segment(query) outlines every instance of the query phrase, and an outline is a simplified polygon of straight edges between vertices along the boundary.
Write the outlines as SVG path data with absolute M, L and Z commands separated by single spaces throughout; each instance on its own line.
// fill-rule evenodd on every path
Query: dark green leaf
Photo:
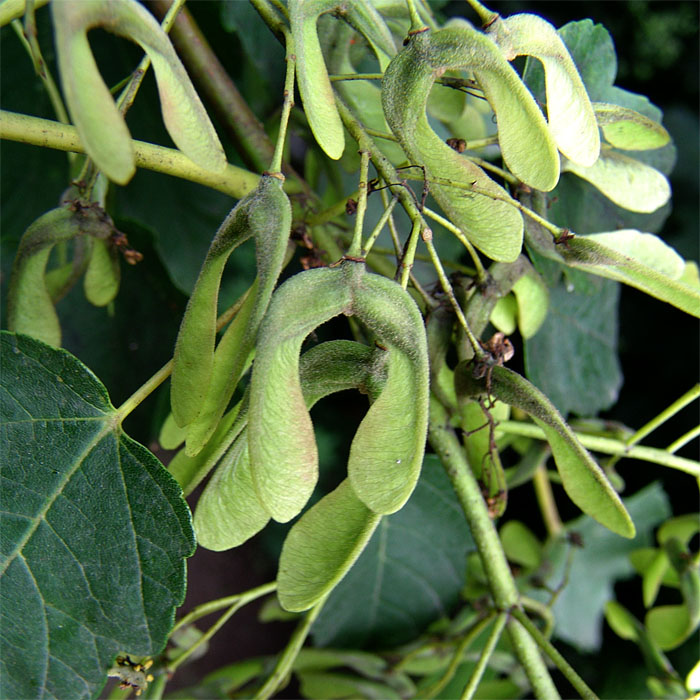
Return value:
M 617 356 L 617 314 L 619 286 L 614 283 L 587 275 L 580 278 L 591 286 L 583 291 L 571 290 L 561 281 L 551 290 L 549 313 L 538 333 L 524 343 L 526 373 L 529 379 L 542 390 L 564 415 L 574 412 L 580 415 L 592 415 L 611 406 L 616 400 L 622 381 L 622 377 Z
M 282 88 L 279 78 L 284 61 L 284 50 L 278 42 L 272 40 L 270 31 L 258 13 L 250 2 L 221 2 L 221 19 L 223 28 L 228 32 L 236 33 L 248 60 L 252 62 L 259 73 L 259 78 L 267 83 Z M 261 46 L 265 47 L 264 51 L 259 50 Z
M 135 219 L 157 231 L 156 247 L 175 285 L 186 294 L 190 295 L 214 234 L 234 203 L 230 197 L 197 184 L 141 170 L 136 175 L 127 188 L 117 190 L 117 215 Z M 245 272 L 255 269 L 255 255 L 253 246 L 243 248 L 234 261 L 230 273 L 225 274 L 220 295 L 220 305 L 228 305 L 249 286 L 253 276 Z
M 567 531 L 581 534 L 584 548 L 575 550 L 566 588 L 562 590 L 553 607 L 553 611 L 556 621 L 555 636 L 584 650 L 591 651 L 599 647 L 602 639 L 602 622 L 605 604 L 614 597 L 614 581 L 631 576 L 634 571 L 628 559 L 628 553 L 652 542 L 653 528 L 671 515 L 667 497 L 659 484 L 655 483 L 623 501 L 634 521 L 639 525 L 637 535 L 634 539 L 624 539 L 607 530 L 586 515 L 567 524 Z M 547 583 L 554 587 L 560 585 L 565 570 L 568 546 L 562 539 L 552 545 L 548 557 L 549 561 Z M 540 592 L 534 591 L 532 596 L 542 598 Z
M 313 628 L 315 643 L 324 646 L 392 645 L 410 639 L 436 618 L 447 614 L 458 599 L 464 580 L 467 553 L 474 547 L 462 512 L 450 484 L 437 458 L 429 454 L 424 461 L 422 474 L 414 493 L 401 511 L 384 518 L 363 553 L 350 571 L 331 594 Z
M 174 609 L 184 599 L 184 558 L 192 553 L 194 542 L 189 513 L 178 486 L 152 454 L 124 434 L 103 384 L 73 356 L 24 336 L 2 333 L 1 449 L 6 461 L 2 482 L 2 618 L 3 696 L 10 698 L 88 698 L 97 694 L 115 655 L 121 651 L 136 655 L 154 655 L 163 648 L 174 619 Z

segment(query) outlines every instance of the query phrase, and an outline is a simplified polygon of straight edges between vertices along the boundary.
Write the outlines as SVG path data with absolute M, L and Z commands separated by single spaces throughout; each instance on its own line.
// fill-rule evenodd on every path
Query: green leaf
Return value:
M 571 290 L 562 281 L 549 290 L 549 312 L 538 332 L 524 341 L 525 367 L 528 378 L 544 392 L 561 413 L 575 412 L 580 415 L 592 415 L 613 405 L 617 398 L 622 379 L 617 353 L 617 316 L 619 287 L 611 283 L 590 277 L 590 289 Z
M 667 554 L 662 550 L 657 550 L 653 559 L 649 564 L 644 573 L 642 583 L 643 599 L 644 605 L 648 608 L 652 606 L 656 599 L 658 592 L 670 563 Z
M 567 585 L 563 588 L 552 609 L 556 622 L 554 635 L 584 651 L 591 651 L 600 647 L 602 639 L 602 618 L 605 604 L 614 598 L 614 585 L 617 580 L 628 577 L 634 573 L 627 556 L 632 550 L 651 544 L 653 528 L 670 515 L 670 506 L 667 497 L 659 483 L 654 483 L 624 501 L 635 522 L 639 523 L 638 533 L 633 540 L 623 539 L 607 530 L 590 518 L 584 516 L 568 523 L 566 531 L 578 533 L 582 537 L 583 548 L 574 550 Z M 546 581 L 549 585 L 557 586 L 561 583 L 567 564 L 569 546 L 563 539 L 553 543 L 545 557 L 549 562 Z M 538 591 L 530 591 L 531 595 L 541 600 L 549 600 L 549 594 Z
M 664 523 L 659 529 L 657 533 L 657 540 L 661 546 L 672 537 L 678 538 L 684 545 L 688 545 L 691 539 L 700 529 L 700 522 L 698 522 L 698 517 L 696 513 L 691 513 L 676 517 Z
M 389 663 L 379 655 L 357 650 L 343 650 L 312 648 L 308 647 L 301 650 L 295 661 L 294 666 L 295 671 L 323 670 L 338 667 L 349 668 L 367 677 L 378 678 L 388 669 Z
M 353 565 L 381 520 L 381 516 L 373 512 L 357 497 L 348 478 L 333 491 L 322 498 L 297 521 L 288 533 L 280 556 L 277 580 L 279 601 L 284 609 L 295 612 L 305 610 L 313 606 L 335 587 Z
M 504 524 L 499 533 L 506 555 L 510 561 L 523 566 L 533 568 L 539 566 L 542 558 L 542 545 L 536 537 L 528 527 L 519 521 L 513 520 Z
M 624 639 L 632 641 L 636 640 L 638 632 L 638 621 L 633 617 L 630 612 L 616 601 L 611 600 L 606 603 L 604 609 L 605 619 L 618 636 Z
M 7 459 L 2 482 L 3 533 L 2 598 L 3 691 L 6 696 L 21 698 L 57 697 L 88 698 L 98 695 L 115 655 L 122 650 L 135 655 L 153 655 L 162 651 L 173 623 L 175 607 L 184 599 L 185 559 L 195 547 L 189 512 L 177 485 L 151 453 L 123 433 L 119 419 L 102 384 L 73 356 L 27 337 L 2 332 L 2 451 Z
M 534 269 L 530 269 L 527 273 L 518 279 L 512 288 L 517 304 L 517 317 L 519 330 L 525 341 L 537 333 L 547 317 L 549 308 L 549 292 L 544 282 Z
M 301 692 L 305 698 L 323 700 L 347 698 L 365 698 L 371 700 L 399 700 L 402 696 L 395 690 L 386 684 L 347 674 L 333 673 L 303 672 L 298 674 Z
M 607 141 L 613 146 L 625 150 L 648 150 L 662 147 L 670 142 L 670 136 L 664 127 L 642 114 L 626 107 L 598 102 L 593 104 L 596 119 Z
M 449 481 L 436 457 L 429 455 L 425 459 L 420 480 L 413 494 L 402 510 L 392 516 L 385 516 L 355 565 L 330 595 L 312 629 L 316 643 L 321 646 L 390 646 L 413 638 L 434 619 L 448 614 L 459 598 L 459 592 L 464 583 L 464 573 L 467 552 L 473 549 L 472 541 L 459 504 Z
M 579 177 L 588 181 L 618 206 L 635 212 L 652 213 L 668 202 L 670 198 L 670 186 L 665 176 L 656 169 L 624 154 L 603 148 L 597 161 L 591 167 L 584 167 L 566 159 L 562 165 L 562 170 L 573 173 Z
M 493 36 L 509 61 L 521 55 L 533 56 L 543 64 L 545 77 L 548 124 L 560 151 L 569 159 L 584 166 L 591 166 L 597 159 L 600 149 L 599 133 L 592 105 L 577 69 L 564 43 L 552 25 L 540 17 L 532 14 L 521 13 L 510 16 L 504 20 L 499 18 L 488 27 L 487 32 Z
M 645 624 L 653 641 L 663 650 L 668 650 L 677 647 L 686 639 L 693 628 L 686 605 L 666 605 L 654 608 L 648 612 L 645 618 Z
M 122 185 L 130 180 L 135 170 L 130 134 L 98 70 L 87 37 L 87 29 L 99 26 L 138 43 L 146 52 L 151 60 L 158 84 L 163 118 L 167 129 L 177 146 L 198 165 L 218 173 L 226 167 L 226 158 L 215 131 L 197 94 L 168 37 L 152 15 L 141 5 L 133 0 L 113 0 L 109 3 L 94 0 L 80 3 L 57 3 L 52 6 L 58 58 L 63 89 L 69 111 L 87 151 L 99 168 L 111 179 Z
M 634 524 L 621 501 L 602 470 L 579 441 L 575 434 L 546 396 L 523 377 L 512 371 L 500 366 L 493 366 L 491 378 L 491 393 L 500 400 L 528 413 L 545 433 L 566 493 L 577 506 L 583 511 L 614 532 L 624 537 L 634 537 L 635 530 Z M 461 365 L 460 381 L 464 381 L 471 370 L 470 366 Z

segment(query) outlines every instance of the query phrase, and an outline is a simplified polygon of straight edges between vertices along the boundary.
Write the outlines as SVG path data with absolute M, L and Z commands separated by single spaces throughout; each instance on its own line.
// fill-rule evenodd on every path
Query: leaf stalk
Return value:
M 459 700 L 472 700 L 481 681 L 491 656 L 497 644 L 506 625 L 508 614 L 502 611 L 498 616 L 496 620 L 489 636 L 483 648 L 478 661 L 474 669 L 471 677 Z

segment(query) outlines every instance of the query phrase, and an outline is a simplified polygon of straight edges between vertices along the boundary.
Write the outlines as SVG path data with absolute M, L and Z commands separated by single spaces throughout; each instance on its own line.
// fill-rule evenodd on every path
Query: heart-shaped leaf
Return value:
M 553 611 L 556 621 L 554 633 L 557 637 L 583 650 L 592 652 L 600 648 L 602 641 L 602 621 L 605 604 L 616 596 L 614 588 L 616 580 L 629 578 L 634 572 L 627 557 L 628 553 L 653 541 L 653 529 L 670 515 L 671 509 L 666 494 L 658 481 L 625 500 L 625 505 L 635 522 L 640 524 L 635 540 L 622 539 L 587 516 L 582 516 L 568 523 L 566 529 L 579 535 L 584 547 L 573 549 L 564 536 L 549 542 L 544 554 L 548 566 L 540 570 L 549 586 L 557 586 L 568 571 L 569 581 L 553 605 Z M 550 601 L 550 592 L 532 590 L 532 595 L 542 601 Z
M 3 541 L 1 614 L 3 695 L 16 698 L 68 697 L 90 699 L 99 693 L 115 655 L 121 651 L 136 655 L 153 655 L 162 651 L 173 623 L 175 607 L 184 600 L 185 559 L 195 548 L 189 513 L 180 488 L 154 456 L 120 430 L 120 417 L 111 405 L 105 388 L 85 366 L 65 351 L 52 348 L 29 337 L 2 332 L 1 448 L 4 456 L 2 487 L 2 519 Z
M 618 354 L 618 311 L 620 291 L 619 285 L 593 276 L 577 273 L 574 286 L 570 280 L 561 280 L 549 289 L 550 310 L 537 333 L 524 341 L 526 375 L 549 399 L 564 416 L 572 412 L 582 416 L 591 416 L 612 406 L 617 399 L 623 380 Z M 576 363 L 570 360 L 576 356 Z

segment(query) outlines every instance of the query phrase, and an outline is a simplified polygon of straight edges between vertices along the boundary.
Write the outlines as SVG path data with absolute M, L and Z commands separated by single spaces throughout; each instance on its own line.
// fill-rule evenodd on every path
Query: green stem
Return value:
M 450 221 L 436 212 L 426 207 L 425 206 L 424 211 L 426 216 L 441 224 L 445 228 L 455 235 L 464 246 L 474 263 L 478 280 L 484 283 L 487 279 L 487 274 L 475 249 L 461 229 L 456 226 Z
M 533 475 L 533 483 L 539 507 L 549 536 L 554 538 L 561 533 L 563 529 L 563 525 L 558 511 L 545 465 L 542 462 L 536 469 Z
M 467 159 L 484 169 L 492 172 L 497 175 L 510 184 L 517 187 L 520 183 L 520 180 L 509 172 L 497 166 L 486 160 L 475 156 L 466 156 Z
M 401 254 L 401 247 L 400 240 L 393 216 L 393 212 L 390 212 L 388 219 L 388 226 L 391 238 L 394 245 L 394 252 L 387 251 L 387 255 L 393 255 L 399 258 Z M 409 278 L 413 286 L 423 299 L 427 308 L 434 308 L 438 303 L 428 294 L 427 294 L 418 281 L 411 270 Z M 385 210 L 389 205 L 389 195 L 386 189 L 382 189 L 380 193 Z M 414 260 L 419 258 L 425 260 L 430 261 L 429 257 L 415 253 Z M 392 196 L 396 197 L 396 193 Z
M 357 205 L 355 215 L 355 223 L 353 237 L 347 255 L 351 257 L 359 257 L 362 252 L 362 235 L 365 215 L 367 207 L 370 152 L 363 150 L 360 151 L 361 160 L 360 164 L 358 196 Z
M 567 679 L 584 700 L 597 700 L 597 696 L 588 686 L 573 668 L 558 651 L 543 635 L 537 627 L 527 616 L 522 610 L 515 608 L 509 612 L 527 631 L 530 636 L 547 655 Z
M 697 384 L 655 417 L 640 428 L 632 435 L 628 438 L 625 444 L 629 447 L 635 445 L 668 420 L 679 412 L 689 404 L 700 396 L 700 384 Z M 608 467 L 612 468 L 624 455 L 617 455 L 609 460 Z M 676 451 L 668 449 L 669 452 Z
M 393 166 L 377 147 L 362 125 L 354 116 L 345 103 L 336 94 L 336 102 L 341 119 L 351 135 L 357 142 L 361 151 L 367 151 L 371 156 L 372 161 L 381 178 L 386 182 L 390 189 L 397 185 L 396 192 L 402 204 L 412 223 L 411 238 L 405 254 L 401 258 L 402 271 L 401 278 L 407 284 L 413 264 L 417 243 L 418 235 L 425 237 L 432 234 L 420 210 L 411 193 L 403 186 L 398 184 L 401 180 Z
M 547 639 L 549 639 L 555 627 L 555 618 L 550 608 L 544 602 L 523 596 L 521 598 L 521 603 L 524 610 L 527 610 L 536 614 L 543 620 L 545 627 L 543 634 Z
M 275 693 L 291 671 L 295 660 L 304 643 L 313 623 L 320 612 L 327 598 L 326 595 L 308 612 L 296 628 L 283 652 L 278 660 L 272 673 L 264 684 L 255 694 L 254 698 L 262 700 L 269 698 Z
M 259 598 L 272 593 L 276 590 L 277 582 L 271 582 L 241 593 L 210 601 L 196 607 L 177 622 L 171 631 L 170 636 L 179 629 L 196 621 L 201 618 L 225 608 L 229 607 L 238 603 L 245 605 Z
M 282 168 L 282 162 L 290 113 L 294 103 L 294 85 L 296 61 L 294 42 L 291 32 L 285 30 L 285 35 L 286 53 L 285 57 L 286 63 L 286 68 L 283 98 L 283 105 L 280 120 L 280 126 L 274 153 L 270 167 L 270 171 L 275 172 L 281 172 Z
M 151 64 L 151 60 L 149 56 L 145 55 L 132 75 L 129 81 L 116 102 L 117 107 L 123 116 L 126 114 L 133 104 L 137 93 Z M 176 18 L 186 0 L 172 0 L 166 14 L 161 23 L 161 27 L 165 33 L 169 33 Z
M 405 0 L 408 10 L 409 16 L 411 21 L 411 25 L 409 33 L 414 33 L 419 32 L 426 28 L 419 14 L 415 4 L 414 0 Z
M 457 271 L 467 276 L 474 276 L 475 272 L 474 269 L 457 262 L 447 261 L 443 262 L 444 267 Z M 392 249 L 374 245 L 371 252 L 375 255 L 388 256 L 395 257 L 396 251 Z M 423 253 L 416 253 L 415 259 L 424 262 L 432 262 L 431 256 Z
M 58 88 L 46 65 L 38 42 L 35 16 L 36 2 L 27 2 L 24 25 L 18 20 L 12 20 L 12 26 L 30 56 L 36 73 L 41 78 L 57 118 L 61 123 L 68 124 L 70 121 Z
M 482 22 L 482 26 L 487 26 L 497 19 L 499 17 L 498 13 L 491 11 L 477 0 L 467 0 L 467 2 L 477 14 Z
M 441 678 L 436 683 L 421 691 L 418 697 L 432 698 L 438 695 L 452 679 L 460 665 L 463 661 L 465 652 L 471 644 L 491 622 L 496 616 L 495 611 L 491 611 L 488 615 L 475 623 L 463 636 L 455 650 L 448 666 Z M 400 663 L 396 668 L 400 670 Z
M 485 351 L 472 331 L 462 310 L 456 298 L 451 284 L 445 272 L 438 254 L 431 239 L 428 240 L 424 239 L 433 265 L 437 271 L 441 285 L 449 300 L 454 310 L 460 324 L 476 357 L 482 359 L 486 357 Z
M 26 8 L 26 0 L 3 0 L 0 4 L 0 27 L 4 26 L 13 20 L 23 16 Z M 34 7 L 36 9 L 45 5 L 48 4 L 49 0 L 35 0 Z
M 277 10 L 266 0 L 249 0 L 268 27 L 277 38 L 283 46 L 285 42 L 285 33 L 287 29 L 286 25 Z
M 173 360 L 170 360 L 159 370 L 153 375 L 126 400 L 121 406 L 116 409 L 116 419 L 119 424 L 154 391 L 168 378 L 172 371 Z M 216 326 L 217 332 L 227 324 L 236 314 L 240 309 L 248 295 L 249 291 L 248 289 L 237 301 L 217 318 Z
M 667 452 L 672 454 L 681 448 L 689 442 L 694 439 L 700 435 L 700 425 L 699 425 L 684 434 L 676 440 L 669 445 L 666 449 Z
M 356 200 L 359 196 L 359 190 L 354 192 L 347 197 L 342 199 L 319 213 L 309 216 L 306 220 L 306 222 L 309 226 L 314 227 L 325 223 L 345 214 L 347 209 L 347 203 L 350 198 Z
M 230 606 L 228 610 L 193 644 L 182 652 L 179 656 L 170 662 L 167 667 L 168 674 L 173 674 L 179 666 L 191 656 L 196 649 L 213 637 L 216 632 L 245 604 L 238 601 Z
M 676 456 L 662 449 L 641 446 L 629 447 L 622 441 L 604 437 L 578 433 L 574 433 L 583 446 L 591 450 L 605 454 L 618 455 L 650 462 L 685 472 L 696 477 L 700 477 L 700 462 Z M 500 421 L 496 430 L 504 433 L 533 438 L 540 440 L 547 440 L 544 432 L 535 424 L 516 421 Z
M 369 152 L 373 163 L 380 176 L 398 196 L 401 203 L 412 221 L 423 220 L 424 227 L 428 228 L 412 196 L 404 187 L 397 184 L 402 180 L 389 160 L 383 155 L 369 135 L 344 102 L 336 94 L 336 103 L 343 123 L 358 144 L 360 149 Z M 392 189 L 396 185 L 396 190 Z
M 490 517 L 479 485 L 467 461 L 459 440 L 449 424 L 449 418 L 444 407 L 433 398 L 431 402 L 428 437 L 431 445 L 442 463 L 451 481 L 460 502 L 482 562 L 496 607 L 503 611 L 519 606 L 519 594 L 494 524 Z M 558 693 L 534 641 L 521 626 L 508 624 L 509 633 L 515 652 L 524 668 L 536 696 L 541 699 L 558 698 Z
M 375 138 L 379 138 L 395 142 L 398 142 L 398 140 L 393 134 L 386 132 L 376 130 L 365 126 L 367 134 Z
M 397 201 L 397 197 L 393 197 L 384 210 L 379 220 L 365 242 L 362 252 L 362 256 L 366 257 L 372 249 L 373 245 L 391 216 L 392 212 Z
M 329 75 L 330 82 L 356 80 L 383 80 L 383 73 L 354 73 L 352 74 L 339 74 Z
M 485 137 L 485 138 L 467 142 L 467 150 L 475 150 L 493 145 L 498 144 L 498 136 L 496 135 Z
M 428 236 L 432 237 L 432 233 L 429 228 L 422 228 L 422 216 L 421 219 L 414 220 L 408 242 L 407 241 L 406 252 L 401 256 L 399 265 L 400 277 L 400 284 L 406 290 L 411 275 L 419 237 L 423 236 L 425 241 Z
M 223 173 L 217 174 L 196 165 L 180 151 L 140 141 L 132 140 L 136 166 L 201 184 L 239 199 L 255 188 L 259 180 L 259 176 L 245 169 L 229 164 Z M 0 138 L 53 149 L 78 153 L 86 153 L 80 140 L 75 127 L 57 122 L 21 114 L 0 110 Z M 285 189 L 290 193 L 299 189 L 292 184 Z
M 474 669 L 469 681 L 462 694 L 460 700 L 472 700 L 485 671 L 489 661 L 505 627 L 508 617 L 507 613 L 501 612 L 497 618 L 487 641 L 481 652 L 479 659 Z
M 173 360 L 170 360 L 154 374 L 135 392 L 122 404 L 116 409 L 115 421 L 116 419 L 119 425 L 134 410 L 169 377 L 172 371 Z
M 208 103 L 237 150 L 247 167 L 256 172 L 263 172 L 273 158 L 274 146 L 265 131 L 263 126 L 250 108 L 214 52 L 186 6 L 178 15 L 170 34 L 171 39 L 200 94 Z M 171 0 L 152 0 L 149 4 L 158 16 L 165 16 Z M 283 172 L 292 174 L 291 170 L 285 168 Z

